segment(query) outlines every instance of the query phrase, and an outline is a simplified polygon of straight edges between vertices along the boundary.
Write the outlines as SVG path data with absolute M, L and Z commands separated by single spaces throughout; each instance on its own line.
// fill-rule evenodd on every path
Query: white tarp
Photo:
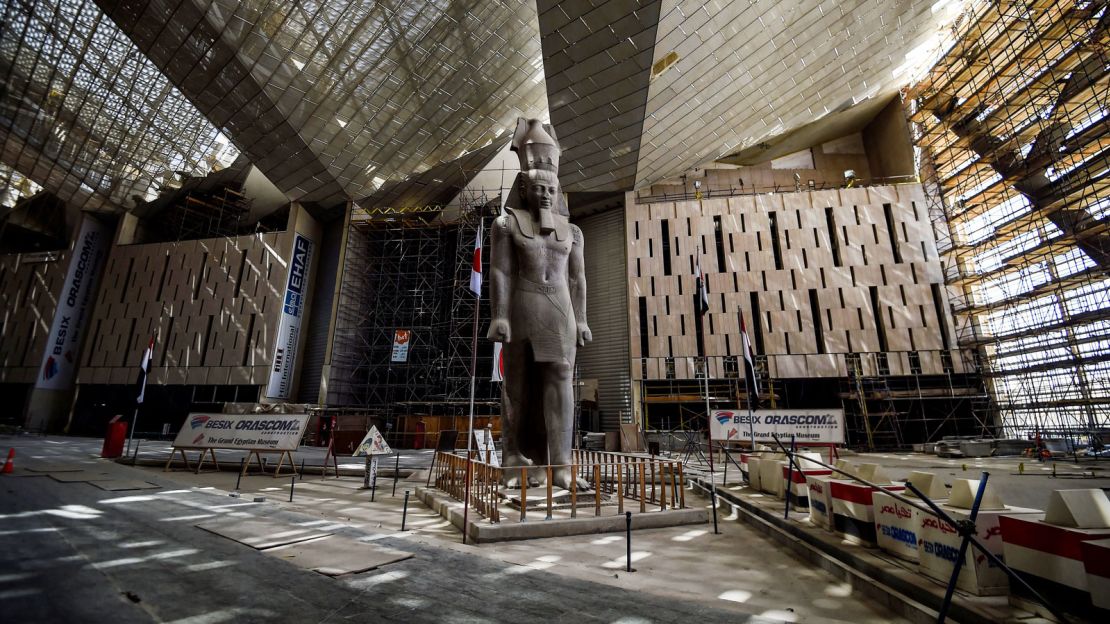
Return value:
M 183 448 L 209 448 L 290 451 L 296 450 L 307 428 L 310 416 L 306 414 L 259 414 L 243 415 L 194 413 L 189 415 L 175 439 L 172 446 Z
M 294 238 L 293 251 L 290 261 L 287 283 L 275 345 L 273 364 L 266 392 L 267 398 L 287 399 L 291 397 L 298 352 L 301 322 L 304 315 L 305 301 L 308 290 L 308 274 L 313 251 L 313 242 L 302 234 L 296 233 Z
M 112 231 L 94 218 L 86 216 L 83 220 L 68 267 L 66 276 L 56 309 L 35 385 L 38 389 L 61 390 L 73 387 L 81 338 L 95 301 L 96 289 L 101 267 L 106 259 Z
M 775 443 L 771 435 L 776 435 L 784 444 L 788 444 L 792 434 L 798 443 L 844 443 L 844 413 L 842 409 L 805 409 L 791 410 L 778 409 L 774 410 L 754 410 L 752 421 L 756 442 Z M 713 440 L 728 441 L 741 441 L 750 440 L 749 416 L 747 410 L 712 410 L 711 432 Z

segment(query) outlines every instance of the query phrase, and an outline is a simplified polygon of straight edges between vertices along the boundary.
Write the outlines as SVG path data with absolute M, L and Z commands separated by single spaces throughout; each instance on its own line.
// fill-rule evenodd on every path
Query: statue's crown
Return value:
M 558 172 L 561 150 L 553 129 L 549 124 L 542 124 L 538 119 L 531 119 L 519 118 L 516 130 L 513 137 L 511 149 L 517 153 L 522 171 L 537 169 Z

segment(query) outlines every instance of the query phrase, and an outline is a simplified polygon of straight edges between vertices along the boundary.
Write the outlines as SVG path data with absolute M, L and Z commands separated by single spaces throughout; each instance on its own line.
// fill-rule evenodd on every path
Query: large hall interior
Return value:
M 200 448 L 180 443 L 197 420 L 301 415 L 296 461 L 313 465 L 325 485 L 331 467 L 355 486 L 372 478 L 367 440 L 392 452 L 372 474 L 394 480 L 387 507 L 368 507 L 363 521 L 393 530 L 398 478 L 446 535 L 412 538 L 421 544 L 391 587 L 469 566 L 456 547 L 440 571 L 420 567 L 445 540 L 475 543 L 504 560 L 535 567 L 524 544 L 552 549 L 542 573 L 587 592 L 592 582 L 618 593 L 564 621 L 670 621 L 706 608 L 706 621 L 1098 621 L 1110 614 L 1110 15 L 1105 0 L 7 0 L 0 4 L 0 445 L 11 448 L 7 465 L 34 478 L 69 460 L 43 444 L 76 450 L 86 471 L 102 440 L 124 436 L 127 451 L 111 469 L 171 490 L 161 471 Z M 536 178 L 530 171 L 553 171 L 555 237 L 567 235 L 578 341 L 567 360 L 569 469 L 554 454 L 518 465 L 512 459 L 518 418 L 511 377 L 544 367 L 547 348 L 513 321 L 518 343 L 489 340 L 504 305 L 552 291 L 519 276 L 506 296 L 499 252 L 517 254 L 551 228 L 512 226 L 529 207 Z M 625 537 L 625 506 L 661 549 L 692 548 L 686 558 L 642 565 L 634 576 L 620 541 L 604 581 L 566 564 L 595 532 Z M 414 599 L 408 615 L 365 608 L 377 621 L 523 621 L 545 585 L 527 585 L 512 609 L 479 590 L 453 620 L 443 597 Z M 750 556 L 744 543 L 776 563 L 741 589 L 718 588 L 698 599 L 698 575 L 729 573 L 758 561 L 712 561 L 699 571 L 698 552 Z M 788 584 L 786 569 L 832 576 L 795 611 L 756 606 L 763 586 Z M 30 606 L 56 589 L 8 590 L 28 622 L 90 617 L 59 596 L 59 606 Z M 251 481 L 279 460 L 238 441 L 220 462 Z M 317 508 L 282 507 L 278 514 L 318 513 L 335 522 L 324 501 L 369 506 L 359 491 L 317 492 Z M 38 514 L 32 489 L 9 491 L 0 519 Z M 313 592 L 371 600 L 378 585 L 360 577 Z M 215 611 L 196 621 L 284 621 L 281 613 Z M 197 467 L 187 488 L 230 487 Z M 13 547 L 9 565 L 29 563 L 39 555 Z M 287 621 L 319 619 L 326 611 L 286 612 Z M 534 155 L 550 139 L 557 148 L 553 164 Z M 526 373 L 541 396 L 551 395 L 546 377 Z M 991 549 L 998 563 L 974 559 L 975 548 Z M 643 580 L 648 565 L 671 582 Z M 297 581 L 267 576 L 260 589 Z M 125 613 L 130 604 L 112 604 L 104 613 Z

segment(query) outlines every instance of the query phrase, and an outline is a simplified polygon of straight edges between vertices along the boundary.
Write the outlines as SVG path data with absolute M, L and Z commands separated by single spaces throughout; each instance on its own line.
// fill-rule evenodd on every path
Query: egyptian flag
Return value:
M 493 361 L 493 366 L 492 370 L 491 381 L 496 382 L 504 382 L 504 368 L 502 348 L 503 346 L 501 342 L 494 342 Z
M 151 367 L 152 357 L 154 345 L 154 338 L 152 334 L 147 348 L 144 352 L 140 366 L 140 370 L 137 382 L 138 391 L 137 400 L 137 404 L 142 404 L 144 400 L 146 383 Z
M 696 283 L 695 310 L 698 315 L 702 315 L 709 311 L 709 301 L 706 277 L 700 266 L 700 253 L 696 261 L 696 265 L 695 269 L 696 273 L 695 278 Z
M 481 256 L 482 238 L 483 229 L 480 222 L 477 231 L 472 263 L 472 270 L 470 280 L 470 289 L 477 297 L 481 297 L 482 279 L 482 260 Z
M 755 372 L 754 360 L 751 345 L 742 314 L 740 316 L 740 327 L 744 362 L 746 386 L 748 391 L 749 401 L 752 406 L 757 405 L 760 391 L 758 381 Z

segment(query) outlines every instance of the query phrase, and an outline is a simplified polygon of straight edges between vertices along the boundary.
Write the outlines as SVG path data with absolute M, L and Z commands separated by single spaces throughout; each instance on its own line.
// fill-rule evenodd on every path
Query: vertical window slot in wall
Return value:
M 201 353 L 200 357 L 201 361 L 201 366 L 207 366 L 207 363 L 211 333 L 215 315 L 209 315 L 208 318 L 205 331 L 201 345 Z
M 823 325 L 817 291 L 816 289 L 809 289 L 809 296 L 817 353 L 822 354 L 826 353 L 825 340 L 823 334 Z
M 665 276 L 669 276 L 672 274 L 671 259 L 671 246 L 669 220 L 665 219 L 661 221 L 661 230 L 662 234 L 661 239 L 661 250 L 663 266 L 663 271 Z
M 636 277 L 638 278 L 642 277 L 641 266 L 641 258 L 637 258 L 636 261 Z
M 164 264 L 159 282 L 156 300 L 161 301 L 163 298 L 163 294 L 168 272 L 170 257 L 167 253 L 164 260 Z
M 730 232 L 728 236 L 729 244 L 729 253 L 735 253 L 735 250 L 733 233 Z
M 752 325 L 751 330 L 757 354 L 765 354 L 762 327 L 762 316 L 757 293 L 750 293 L 750 304 L 752 312 Z M 768 323 L 768 331 L 770 331 L 770 323 Z
M 902 257 L 898 243 L 894 217 L 891 204 L 883 204 L 885 217 L 887 226 L 888 234 L 895 263 L 902 263 Z
M 826 223 L 829 234 L 834 266 L 841 267 L 841 259 L 840 248 L 835 220 L 835 216 L 831 207 L 825 207 L 825 213 Z
M 237 298 L 240 296 L 242 283 L 245 272 L 245 268 L 247 263 L 247 250 L 243 249 L 241 252 L 241 256 L 238 271 L 233 298 Z M 636 262 L 640 262 L 638 258 Z
M 95 330 L 90 339 L 89 345 L 92 346 L 96 345 L 96 342 L 100 335 L 103 319 L 98 319 Z M 98 351 L 94 348 L 88 348 L 88 356 L 85 365 L 91 367 L 93 355 Z
M 634 224 L 634 236 L 635 240 L 639 240 L 640 236 L 639 227 L 639 221 L 635 221 Z
M 885 352 L 889 351 L 885 327 L 882 319 L 878 287 L 872 285 L 869 289 L 872 311 L 879 343 L 880 351 Z
M 132 347 L 132 342 L 137 340 L 137 337 L 135 333 L 137 321 L 137 318 L 131 318 L 130 329 L 125 342 L 124 347 L 121 351 L 121 362 L 119 366 L 123 367 L 127 367 L 133 358 L 130 352 Z
M 126 302 L 126 297 L 132 281 L 135 260 L 133 257 L 129 259 L 127 271 L 125 275 L 120 293 L 120 303 L 122 304 Z
M 945 299 L 942 294 L 940 283 L 932 283 L 931 288 L 935 311 L 938 319 L 938 328 L 941 333 L 942 345 L 946 351 L 951 349 L 949 337 L 949 326 L 943 303 Z
M 770 232 L 772 248 L 776 270 L 783 270 L 783 265 L 779 237 L 777 215 L 774 211 L 769 213 Z
M 720 215 L 713 217 L 716 252 L 718 272 L 725 272 L 727 269 L 725 261 L 725 256 L 723 240 L 722 223 Z
M 208 257 L 208 252 L 204 252 L 202 255 L 202 260 L 198 271 L 196 274 L 196 281 L 192 295 L 194 301 L 198 299 L 204 281 L 205 273 Z
M 254 330 L 256 319 L 256 314 L 251 314 L 248 324 L 248 329 L 245 338 L 242 360 L 242 366 L 247 366 L 249 363 L 249 358 L 251 353 L 252 341 L 254 334 Z
M 647 301 L 647 297 L 638 297 L 639 326 L 640 330 L 640 353 L 641 357 L 645 358 L 649 357 L 649 343 L 648 326 Z

